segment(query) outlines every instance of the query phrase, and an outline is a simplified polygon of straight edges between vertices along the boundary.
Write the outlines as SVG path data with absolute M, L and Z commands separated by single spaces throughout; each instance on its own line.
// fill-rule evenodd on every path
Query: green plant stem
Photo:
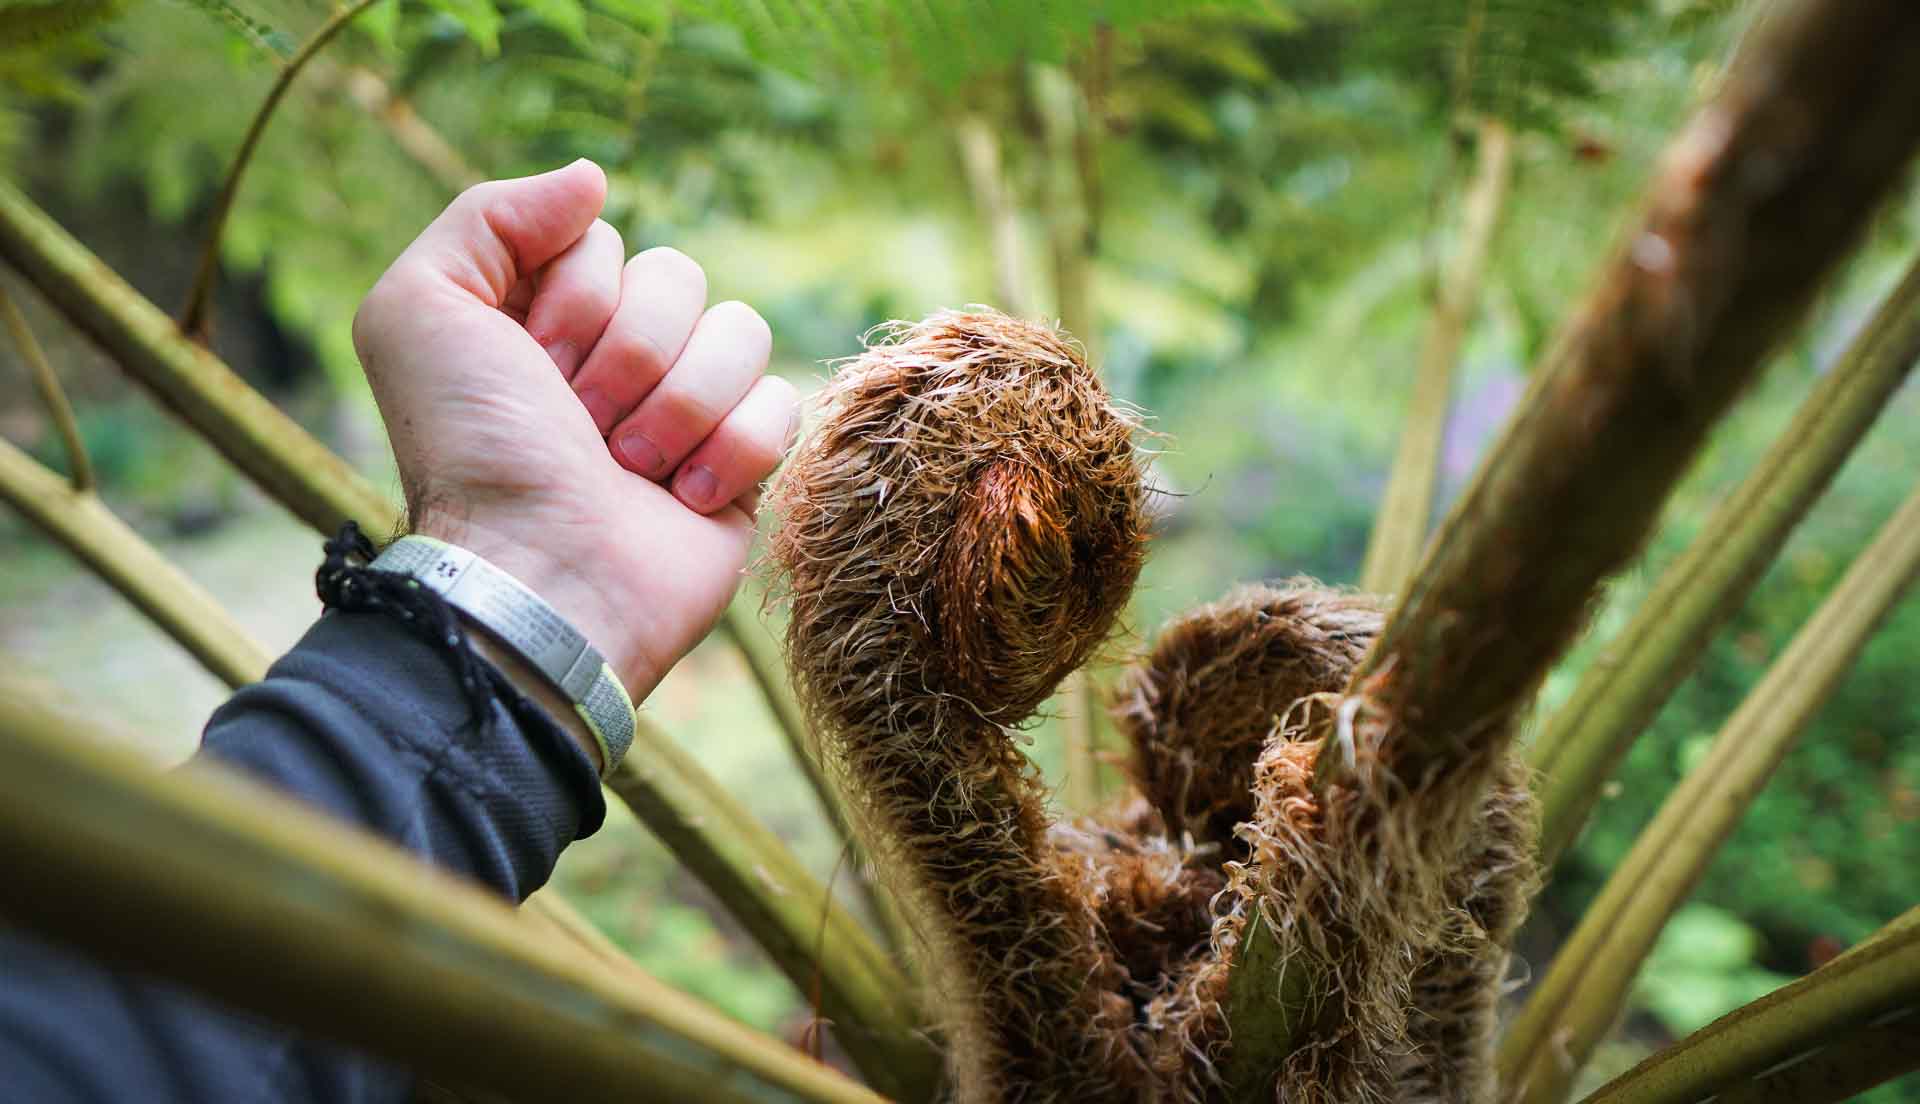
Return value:
M 897 954 L 910 945 L 905 924 L 896 907 L 875 880 L 842 798 L 826 773 L 807 728 L 804 714 L 788 680 L 775 642 L 746 605 L 753 600 L 742 595 L 729 606 L 719 628 L 740 654 L 786 741 L 792 757 L 808 781 L 823 812 L 843 846 L 848 849 L 849 874 L 886 949 Z
M 1084 75 L 1036 65 L 1031 69 L 1029 86 L 1041 125 L 1044 168 L 1041 208 L 1048 236 L 1057 314 L 1061 327 L 1082 345 L 1089 363 L 1097 366 L 1100 349 L 1099 321 L 1095 303 L 1093 268 L 1099 234 L 1099 112 L 1110 33 L 1102 27 Z M 1073 812 L 1084 812 L 1096 805 L 1104 788 L 1098 752 L 1102 741 L 1099 693 L 1090 670 L 1083 668 L 1068 674 L 1053 704 L 1061 723 L 1064 766 L 1062 801 Z
M 1466 190 L 1458 245 L 1436 292 L 1417 363 L 1407 417 L 1360 576 L 1361 589 L 1380 594 L 1396 593 L 1413 574 L 1426 544 L 1456 368 L 1479 299 L 1487 258 L 1498 228 L 1512 174 L 1512 131 L 1503 123 L 1489 118 L 1480 125 L 1475 177 Z
M 188 984 L 224 1002 L 406 1064 L 426 1074 L 528 1100 L 705 1099 L 707 1090 L 771 1089 L 790 1100 L 876 1104 L 880 1096 L 631 967 L 616 970 L 517 913 L 495 895 L 209 764 L 160 773 L 87 741 L 83 722 L 12 693 L 0 698 L 0 911 L 8 921 L 105 960 Z M 261 984 L 261 963 L 273 964 L 272 984 Z
M 1026 281 L 1017 203 L 1004 174 L 999 137 L 991 122 L 982 114 L 970 112 L 958 116 L 951 128 L 968 189 L 989 246 L 995 304 L 1003 311 L 1017 317 L 1032 317 L 1034 309 Z
M 807 729 L 804 714 L 787 681 L 772 640 L 744 604 L 749 600 L 740 596 L 727 608 L 718 629 L 740 655 L 784 739 L 795 762 L 804 774 L 826 819 L 834 827 L 836 838 L 843 841 L 853 838 L 850 824 L 839 796 L 826 775 Z
M 1271 1104 L 1275 1097 L 1274 1072 L 1282 1067 L 1307 1024 L 1312 1001 L 1311 976 L 1298 962 L 1283 957 L 1278 937 L 1257 910 L 1247 921 L 1242 951 L 1230 972 L 1225 1008 L 1228 1021 L 1233 1027 L 1233 1042 L 1220 1071 L 1233 1104 Z
M 822 883 L 808 875 L 785 844 L 698 767 L 697 761 L 641 716 L 634 748 L 606 783 L 701 881 L 766 951 L 804 997 L 819 1000 L 819 1014 L 834 1025 L 835 1036 L 873 1085 L 898 1100 L 932 1100 L 940 1077 L 940 1059 L 922 1033 L 912 984 L 851 916 L 833 904 Z
M 0 284 L 0 314 L 18 351 L 26 365 L 58 434 L 62 440 L 69 467 L 69 483 L 75 492 L 91 491 L 95 483 L 94 472 L 71 405 L 45 352 L 18 307 Z
M 270 660 L 210 594 L 188 577 L 110 511 L 91 491 L 79 491 L 10 443 L 0 439 L 0 497 L 79 558 L 230 687 L 261 679 Z
M 1637 973 L 1672 913 L 1679 907 L 1765 783 L 1833 692 L 1875 629 L 1920 572 L 1920 491 L 1919 487 L 1880 532 L 1722 728 L 1706 757 L 1676 787 L 1587 911 L 1504 1038 L 1501 1050 L 1501 1084 L 1513 1087 L 1513 1100 L 1534 1104 L 1557 1104 L 1591 1051 L 1615 1021 Z
M 1582 1104 L 1681 1104 L 1751 1102 L 1771 1104 L 1825 1104 L 1915 1068 L 1920 1052 L 1912 1043 L 1920 1028 L 1920 909 L 1915 909 L 1810 975 L 1725 1016 L 1652 1057 L 1585 1098 Z M 1905 1035 L 1905 1049 L 1885 1046 Z M 1831 1070 L 1832 1081 L 1819 1076 Z
M 1485 761 L 1487 748 L 1508 739 L 1539 682 L 1582 627 L 1603 581 L 1641 549 L 1669 493 L 1713 426 L 1793 324 L 1907 165 L 1919 136 L 1920 8 L 1903 0 L 1798 0 L 1751 37 L 1728 69 L 1723 89 L 1672 142 L 1640 215 L 1585 302 L 1561 332 L 1514 417 L 1454 509 L 1353 682 L 1385 725 L 1397 776 L 1439 786 L 1456 763 Z M 1334 771 L 1342 757 L 1329 753 L 1320 764 Z
M 1751 1078 L 1713 1097 L 1714 1104 L 1833 1104 L 1849 1100 L 1871 1088 L 1920 1069 L 1920 1012 L 1909 1010 L 1891 1023 L 1850 1028 L 1844 1037 L 1819 1050 L 1780 1068 Z
M 203 347 L 185 338 L 173 322 L 10 184 L 0 180 L 0 253 L 79 329 L 89 335 L 126 371 L 266 492 L 315 529 L 331 535 L 349 518 L 375 536 L 394 533 L 400 518 L 394 503 Z
M 396 92 L 382 76 L 364 66 L 337 66 L 320 57 L 309 65 L 309 82 L 340 89 L 367 114 L 380 122 L 396 147 L 440 187 L 454 194 L 486 179 L 453 144 L 420 115 L 408 98 Z
M 1729 67 L 1721 90 L 1671 142 L 1643 207 L 1585 301 L 1552 345 L 1514 416 L 1445 522 L 1348 690 L 1364 707 L 1369 743 L 1381 748 L 1391 774 L 1431 798 L 1448 788 L 1484 787 L 1541 680 L 1582 627 L 1604 580 L 1641 549 L 1668 495 L 1711 428 L 1804 310 L 1832 266 L 1851 246 L 1920 143 L 1920 117 L 1910 109 L 1920 90 L 1920 8 L 1901 0 L 1794 0 L 1750 35 Z M 1477 800 L 1459 793 L 1428 805 L 1460 811 L 1448 822 L 1423 825 L 1425 850 L 1443 855 L 1462 838 Z M 1331 732 L 1318 757 L 1315 786 L 1322 793 L 1347 779 Z
M 1920 354 L 1920 263 L 1917 259 L 1831 369 L 1817 383 L 1781 436 L 1740 486 L 1718 506 L 1686 551 L 1660 576 L 1629 622 L 1585 671 L 1569 700 L 1546 721 L 1531 750 L 1532 764 L 1543 777 L 1542 864 L 1549 867 L 1578 836 L 1609 777 L 1639 735 L 1697 663 L 1711 637 L 1744 602 L 1786 540 L 1899 389 Z
M 348 23 L 378 0 L 356 0 L 333 13 L 321 24 L 279 71 L 274 82 L 255 113 L 218 194 L 202 246 L 194 280 L 181 319 L 181 329 L 195 339 L 203 339 L 207 332 L 212 293 L 218 276 L 220 247 L 224 230 L 242 180 L 270 120 L 292 84 L 309 63 Z

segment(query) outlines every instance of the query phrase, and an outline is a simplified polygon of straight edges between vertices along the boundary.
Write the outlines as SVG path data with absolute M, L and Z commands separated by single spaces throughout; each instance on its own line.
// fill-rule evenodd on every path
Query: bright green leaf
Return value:
M 499 37 L 503 22 L 501 14 L 489 0 L 427 0 L 431 6 L 453 18 L 475 42 L 486 56 L 495 56 L 499 50 Z

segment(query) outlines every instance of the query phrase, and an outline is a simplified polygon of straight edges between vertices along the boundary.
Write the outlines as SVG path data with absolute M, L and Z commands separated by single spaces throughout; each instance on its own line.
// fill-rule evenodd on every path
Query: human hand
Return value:
M 465 192 L 410 245 L 369 292 L 354 320 L 354 339 L 394 447 L 413 531 L 465 546 L 516 576 L 570 620 L 607 658 L 637 703 L 710 630 L 737 588 L 751 538 L 759 485 L 777 466 L 795 425 L 793 386 L 765 373 L 771 336 L 759 314 L 737 301 L 705 308 L 705 275 L 697 264 L 671 248 L 651 249 L 626 262 L 619 233 L 598 218 L 606 194 L 600 168 L 584 160 L 543 175 L 481 184 Z

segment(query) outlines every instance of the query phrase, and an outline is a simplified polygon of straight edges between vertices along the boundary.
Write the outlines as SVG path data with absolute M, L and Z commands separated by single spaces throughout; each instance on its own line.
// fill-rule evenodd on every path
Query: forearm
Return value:
M 342 612 L 328 613 L 261 683 L 242 690 L 213 716 L 199 755 L 241 769 L 421 854 L 428 861 L 474 878 L 518 902 L 546 881 L 564 845 L 597 828 L 604 813 L 595 766 L 577 741 L 551 722 L 527 725 L 491 694 L 477 702 L 460 686 L 450 650 L 421 640 L 390 615 Z
M 580 744 L 556 727 L 520 720 L 494 695 L 474 703 L 460 685 L 450 649 L 432 647 L 386 614 L 336 612 L 325 616 L 262 682 L 241 691 L 215 715 L 194 764 L 212 760 L 243 771 L 520 901 L 546 881 L 563 846 L 597 826 L 604 812 L 594 767 Z M 0 938 L 0 1078 L 38 1102 L 94 1099 L 374 1102 L 407 1100 L 414 1081 L 408 1072 L 221 1010 L 172 986 L 118 974 L 24 939 Z M 475 703 L 484 707 L 492 721 L 476 725 Z

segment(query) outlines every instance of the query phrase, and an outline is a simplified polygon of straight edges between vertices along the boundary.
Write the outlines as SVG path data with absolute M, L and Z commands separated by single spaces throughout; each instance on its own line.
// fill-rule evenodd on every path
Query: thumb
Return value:
M 490 307 L 500 307 L 517 282 L 557 256 L 586 232 L 603 209 L 607 187 L 604 171 L 584 157 L 560 169 L 528 177 L 485 182 L 468 188 L 423 232 L 394 265 L 414 269 L 416 274 L 447 279 Z

